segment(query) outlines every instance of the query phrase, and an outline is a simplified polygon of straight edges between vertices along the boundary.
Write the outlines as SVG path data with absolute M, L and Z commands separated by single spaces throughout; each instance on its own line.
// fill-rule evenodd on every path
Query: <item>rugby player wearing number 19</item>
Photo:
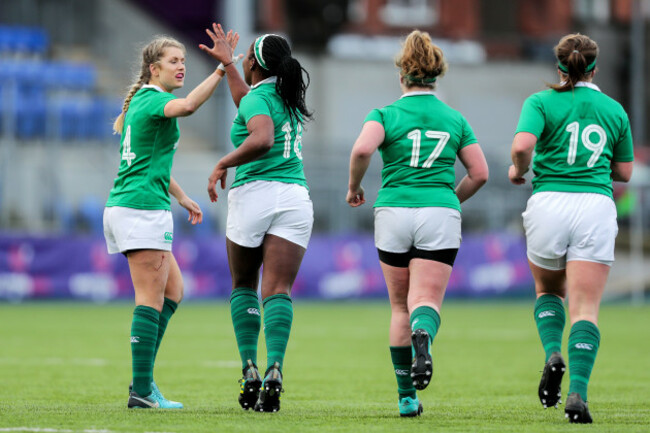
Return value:
M 350 206 L 357 207 L 366 202 L 361 182 L 374 152 L 379 149 L 383 162 L 382 183 L 375 206 L 375 241 L 391 304 L 391 319 L 389 335 L 391 357 L 398 385 L 398 405 L 400 416 L 411 417 L 420 415 L 422 407 L 415 392 L 429 386 L 433 370 L 431 346 L 440 325 L 440 309 L 461 239 L 460 204 L 469 198 L 488 180 L 488 168 L 485 158 L 468 122 L 461 114 L 438 99 L 433 93 L 436 81 L 448 69 L 442 50 L 433 44 L 428 33 L 415 30 L 407 38 L 395 64 L 400 70 L 401 99 L 387 106 L 370 112 L 351 153 L 349 187 L 346 199 Z M 454 164 L 457 156 L 467 170 L 467 174 L 455 188 Z
M 612 180 L 628 182 L 632 174 L 633 146 L 628 117 L 619 103 L 602 93 L 593 82 L 599 50 L 597 44 L 585 35 L 571 34 L 562 38 L 555 48 L 560 83 L 529 97 L 524 103 L 512 147 L 513 164 L 509 170 L 509 179 L 516 185 L 522 185 L 532 157 L 533 167 L 533 193 L 522 216 L 527 240 L 527 254 L 537 293 L 534 316 L 547 361 L 537 390 L 543 407 L 556 406 L 561 400 L 560 384 L 566 367 L 561 354 L 562 335 L 565 323 L 564 299 L 568 295 L 571 326 L 568 345 L 570 384 L 565 409 L 566 417 L 573 423 L 591 423 L 592 419 L 587 406 L 587 385 L 600 343 L 600 335 L 597 323 L 599 306 L 610 268 L 614 260 L 614 247 L 617 231 L 616 210 L 612 194 Z

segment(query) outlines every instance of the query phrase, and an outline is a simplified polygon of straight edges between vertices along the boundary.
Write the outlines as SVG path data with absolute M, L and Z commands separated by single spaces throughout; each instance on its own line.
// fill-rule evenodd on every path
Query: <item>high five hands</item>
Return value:
M 223 30 L 220 24 L 214 23 L 212 25 L 212 30 L 206 28 L 206 32 L 211 39 L 214 45 L 210 48 L 204 44 L 200 44 L 199 48 L 224 65 L 226 65 L 232 62 L 236 62 L 244 56 L 240 53 L 237 57 L 233 56 L 234 49 L 236 48 L 239 38 L 239 34 L 230 30 L 226 34 Z

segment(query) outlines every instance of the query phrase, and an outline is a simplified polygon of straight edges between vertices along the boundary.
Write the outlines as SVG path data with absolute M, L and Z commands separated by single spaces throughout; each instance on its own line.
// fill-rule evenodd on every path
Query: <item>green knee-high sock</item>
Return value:
M 569 393 L 578 392 L 584 401 L 587 401 L 587 389 L 590 376 L 596 357 L 599 346 L 600 338 L 600 333 L 597 326 L 591 322 L 582 320 L 575 323 L 571 328 L 568 345 L 570 382 Z
M 547 361 L 552 353 L 561 351 L 561 347 L 563 331 L 565 324 L 565 309 L 561 297 L 546 294 L 539 297 L 536 301 L 534 311 L 534 315 L 538 331 L 545 353 L 545 361 Z
M 230 299 L 231 309 L 231 315 L 237 343 L 242 363 L 242 368 L 246 368 L 249 359 L 257 365 L 257 354 L 258 342 L 261 325 L 261 317 L 258 296 L 256 290 L 249 288 L 235 288 L 232 292 Z
M 164 302 L 162 310 L 159 316 L 159 320 L 158 335 L 154 355 L 154 363 L 162 340 L 166 330 L 168 324 L 171 317 L 177 309 L 179 304 L 167 298 L 164 298 Z
M 415 309 L 411 314 L 410 319 L 410 323 L 412 331 L 419 329 L 425 330 L 429 335 L 429 344 L 431 345 L 439 329 L 441 321 L 439 314 L 432 308 L 427 306 L 422 306 Z
M 293 310 L 291 298 L 285 294 L 279 294 L 270 296 L 263 301 L 264 311 L 264 328 L 267 350 L 267 367 L 271 366 L 277 361 L 282 369 L 283 361 L 290 334 L 293 316 Z
M 132 367 L 133 369 L 133 390 L 141 396 L 148 396 L 152 390 L 151 385 L 153 378 L 153 371 L 155 347 L 157 341 L 160 313 L 153 308 L 140 305 L 134 309 L 131 333 Z
M 413 385 L 413 381 L 410 376 L 411 363 L 412 359 L 411 346 L 390 346 L 391 359 L 393 364 L 395 375 L 397 380 L 399 399 L 406 397 L 416 398 L 416 390 Z

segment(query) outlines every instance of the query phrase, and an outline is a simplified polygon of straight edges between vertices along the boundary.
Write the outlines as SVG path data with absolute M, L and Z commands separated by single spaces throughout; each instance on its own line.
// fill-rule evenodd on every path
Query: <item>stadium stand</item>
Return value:
M 112 133 L 110 125 L 106 120 L 117 115 L 120 110 L 120 103 L 113 98 L 102 96 L 97 89 L 97 67 L 93 64 L 46 58 L 48 50 L 48 36 L 44 29 L 6 26 L 0 26 L 0 133 L 3 137 L 27 140 L 50 138 L 67 141 L 74 140 L 103 140 L 111 137 Z

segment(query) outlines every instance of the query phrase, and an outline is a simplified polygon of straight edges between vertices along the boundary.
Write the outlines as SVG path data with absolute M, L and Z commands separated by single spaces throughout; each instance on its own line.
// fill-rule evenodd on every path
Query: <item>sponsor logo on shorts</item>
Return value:
M 248 308 L 247 313 L 248 311 L 248 314 L 260 316 L 261 315 L 259 309 L 255 308 Z
M 545 310 L 547 311 L 543 311 L 538 314 L 538 318 L 542 319 L 542 318 L 551 316 L 555 316 L 555 311 L 551 310 Z
M 396 375 L 401 376 L 407 376 L 411 373 L 410 372 L 409 370 L 399 369 L 395 369 L 395 371 Z
M 579 343 L 575 344 L 575 346 L 576 349 L 589 350 L 589 351 L 593 350 L 593 346 L 592 344 L 584 343 Z
M 137 336 L 131 336 L 130 338 L 130 342 L 133 343 L 139 343 L 140 341 L 139 337 Z
M 165 232 L 164 235 L 164 239 L 166 243 L 171 243 L 173 240 L 173 233 L 171 232 Z

